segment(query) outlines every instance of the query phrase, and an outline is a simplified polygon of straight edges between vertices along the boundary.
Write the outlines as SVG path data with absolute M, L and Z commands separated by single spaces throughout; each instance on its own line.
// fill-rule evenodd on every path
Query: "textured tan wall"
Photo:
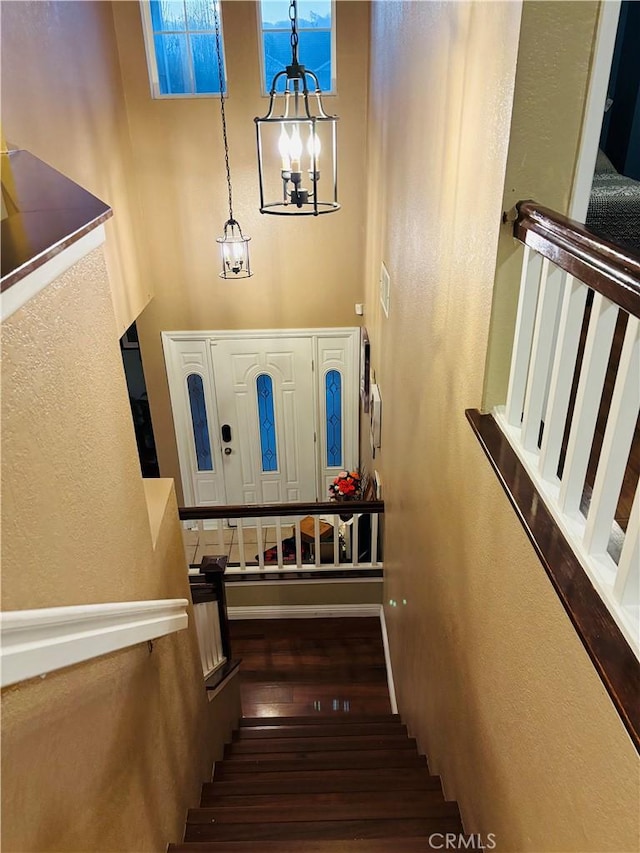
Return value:
M 568 214 L 574 172 L 578 154 L 589 74 L 600 4 L 595 2 L 554 2 L 526 0 L 523 10 L 503 201 L 503 210 L 510 211 L 519 199 L 533 199 L 561 213 Z M 485 380 L 484 411 L 505 402 L 519 290 L 512 283 L 518 282 L 522 260 L 522 248 L 512 235 L 512 223 L 501 226 Z
M 61 0 L 57 2 L 26 2 L 1 3 L 2 47 L 2 121 L 4 134 L 11 146 L 27 149 L 112 206 L 115 217 L 106 225 L 109 241 L 106 251 L 117 321 L 117 333 L 120 337 L 150 299 L 151 291 L 150 280 L 144 266 L 145 253 L 133 162 L 110 3 Z
M 2 324 L 2 606 L 4 610 L 99 602 L 189 596 L 175 496 L 171 492 L 153 546 L 103 256 L 100 248 L 86 257 Z M 163 851 L 169 841 L 180 839 L 186 807 L 197 803 L 199 790 L 240 706 L 236 684 L 220 702 L 209 704 L 205 696 L 194 628 L 155 641 L 152 653 L 144 644 L 5 689 L 2 694 L 2 849 L 8 851 Z
M 400 710 L 435 771 L 443 775 L 447 796 L 459 799 L 467 832 L 495 833 L 501 851 L 633 851 L 638 847 L 638 768 L 636 752 L 465 419 L 464 408 L 480 405 L 508 139 L 520 11 L 518 3 L 434 3 L 378 3 L 373 5 L 370 100 L 370 198 L 367 267 L 367 323 L 372 339 L 372 355 L 383 398 L 383 448 L 375 463 L 383 477 L 385 503 L 385 597 L 401 603 L 385 609 Z M 392 285 L 390 318 L 382 317 L 374 288 L 381 257 L 389 268 Z
M 117 2 L 113 10 L 136 164 L 149 241 L 149 259 L 155 295 L 139 322 L 143 358 L 162 475 L 174 477 L 180 495 L 180 477 L 160 337 L 161 330 L 354 326 L 354 303 L 362 301 L 362 263 L 364 248 L 366 105 L 369 3 L 340 0 L 337 5 L 338 96 L 325 99 L 326 110 L 339 115 L 340 197 L 345 209 L 330 215 L 289 219 L 259 214 L 254 116 L 265 114 L 269 100 L 260 96 L 260 76 L 255 3 L 236 0 L 222 4 L 229 96 L 226 106 L 235 215 L 250 241 L 253 278 L 236 282 L 221 281 L 216 241 L 228 213 L 219 99 L 152 99 L 150 95 L 138 2 Z

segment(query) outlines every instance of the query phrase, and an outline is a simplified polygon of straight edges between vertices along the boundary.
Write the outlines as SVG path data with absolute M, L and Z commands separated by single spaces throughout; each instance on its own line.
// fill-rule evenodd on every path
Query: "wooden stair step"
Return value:
M 357 750 L 329 753 L 273 753 L 258 757 L 254 756 L 237 756 L 226 759 L 215 767 L 215 778 L 231 779 L 239 775 L 260 772 L 321 769 L 352 769 L 356 768 L 383 769 L 394 767 L 427 767 L 426 757 L 415 754 L 412 750 Z
M 242 717 L 238 723 L 241 729 L 257 726 L 261 727 L 289 725 L 297 726 L 306 725 L 321 725 L 338 723 L 344 725 L 354 723 L 383 723 L 392 722 L 401 723 L 400 714 L 383 714 L 365 715 L 361 714 L 329 715 L 318 715 L 274 717 Z
M 239 741 L 273 738 L 340 737 L 347 734 L 344 725 L 340 723 L 331 723 L 333 724 L 299 725 L 260 726 L 238 729 L 233 736 L 234 742 Z M 398 722 L 383 722 L 350 723 L 348 735 L 402 735 L 407 736 L 406 726 Z
M 282 794 L 363 791 L 434 790 L 441 793 L 440 777 L 429 775 L 424 766 L 416 768 L 378 769 L 374 775 L 368 770 L 347 769 L 327 770 L 317 769 L 309 771 L 304 770 L 279 772 L 257 773 L 252 776 L 244 774 L 237 780 L 225 781 L 218 776 L 219 765 L 217 765 L 213 782 L 203 784 L 201 805 L 206 806 L 219 797 L 241 795 Z
M 314 807 L 316 818 L 319 813 L 317 809 L 333 808 L 336 803 L 340 805 L 376 805 L 383 808 L 391 802 L 410 803 L 423 809 L 418 815 L 428 816 L 425 810 L 445 802 L 441 789 L 433 789 L 408 789 L 396 791 L 364 791 L 358 790 L 338 792 L 334 791 L 283 793 L 282 792 L 255 794 L 216 795 L 209 797 L 206 803 L 201 801 L 200 808 L 251 809 L 255 810 L 269 808 L 273 811 L 285 807 L 287 810 Z M 375 817 L 381 816 L 379 810 Z
M 424 837 L 354 839 L 324 840 L 306 840 L 303 847 L 296 841 L 283 840 L 279 841 L 261 840 L 258 844 L 255 840 L 239 841 L 195 842 L 169 845 L 167 853 L 426 853 L 428 849 L 428 837 Z
M 293 821 L 266 823 L 216 823 L 210 824 L 188 823 L 186 828 L 184 841 L 252 840 L 258 850 L 262 850 L 262 840 L 278 840 L 357 839 L 428 836 L 433 833 L 463 833 L 460 819 L 449 817 L 417 818 L 360 820 Z
M 235 741 L 225 746 L 224 758 L 273 753 L 324 752 L 331 751 L 384 749 L 405 750 L 416 750 L 416 742 L 405 735 L 373 735 L 355 733 L 331 738 L 323 737 L 269 738 Z
M 252 798 L 242 798 L 245 802 L 241 805 L 231 805 L 220 803 L 213 806 L 188 810 L 187 824 L 249 823 L 294 822 L 312 822 L 317 820 L 319 815 L 326 814 L 332 821 L 347 820 L 377 820 L 382 815 L 386 819 L 419 818 L 459 818 L 457 803 L 445 801 L 439 792 L 430 800 L 422 795 L 426 792 L 403 792 L 399 795 L 386 794 L 375 798 L 371 792 L 358 795 L 333 794 L 297 796 L 293 795 L 282 795 L 271 798 L 267 803 L 246 802 Z

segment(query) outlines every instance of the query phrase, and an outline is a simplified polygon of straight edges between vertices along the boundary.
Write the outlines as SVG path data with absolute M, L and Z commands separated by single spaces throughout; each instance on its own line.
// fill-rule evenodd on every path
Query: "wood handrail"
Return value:
M 531 200 L 519 201 L 516 206 L 518 214 L 513 231 L 515 238 L 550 260 L 556 265 L 598 292 L 631 314 L 640 317 L 640 256 L 595 234 L 583 225 Z
M 179 517 L 182 521 L 195 520 L 237 518 L 303 516 L 308 515 L 335 515 L 346 512 L 353 513 L 384 513 L 384 501 L 380 500 L 368 501 L 327 502 L 306 502 L 252 505 L 199 506 L 185 507 L 179 507 Z

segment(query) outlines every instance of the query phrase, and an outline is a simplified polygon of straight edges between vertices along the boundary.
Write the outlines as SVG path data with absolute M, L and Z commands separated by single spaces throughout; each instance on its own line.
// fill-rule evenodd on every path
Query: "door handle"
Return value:
M 231 428 L 229 424 L 225 424 L 221 426 L 222 440 L 225 444 L 226 443 L 230 442 L 232 437 L 231 432 Z
M 224 450 L 224 454 L 227 455 L 231 455 L 232 451 L 233 450 L 229 447 L 225 447 Z

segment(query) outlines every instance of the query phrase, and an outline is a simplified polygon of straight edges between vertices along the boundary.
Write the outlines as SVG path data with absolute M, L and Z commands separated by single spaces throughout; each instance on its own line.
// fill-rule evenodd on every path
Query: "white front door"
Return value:
M 360 330 L 356 328 L 295 330 L 164 332 L 162 336 L 186 506 L 328 500 L 328 485 L 341 469 L 358 466 L 359 356 Z
M 228 504 L 244 504 L 316 500 L 317 492 L 315 457 L 314 388 L 312 364 L 312 341 L 310 337 L 302 338 L 218 339 L 211 342 L 211 349 L 218 417 L 222 446 L 222 460 L 227 500 Z

